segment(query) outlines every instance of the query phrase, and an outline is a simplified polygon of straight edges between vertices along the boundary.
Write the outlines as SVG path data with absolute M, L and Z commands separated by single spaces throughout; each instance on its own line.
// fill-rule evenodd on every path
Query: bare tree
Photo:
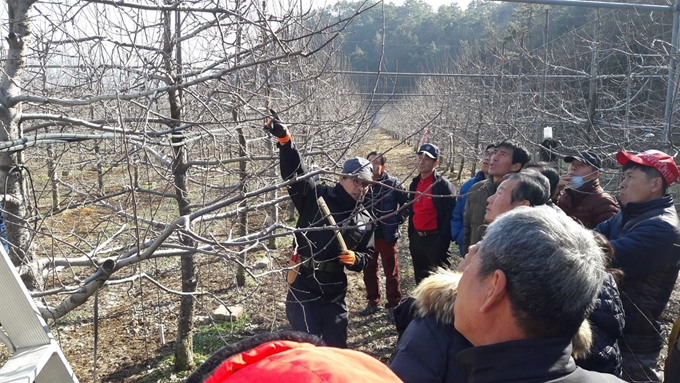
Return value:
M 341 96 L 353 87 L 348 80 L 328 73 L 339 65 L 333 41 L 368 4 L 360 6 L 350 18 L 328 20 L 297 4 L 265 14 L 266 4 L 255 2 L 145 2 L 123 3 L 105 0 L 59 2 L 7 1 L 8 43 L 0 88 L 0 184 L 5 192 L 3 206 L 13 262 L 20 267 L 35 295 L 46 299 L 40 311 L 54 321 L 85 302 L 93 293 L 115 279 L 133 280 L 148 277 L 142 270 L 147 260 L 172 256 L 181 258 L 181 307 L 176 348 L 176 368 L 184 370 L 192 367 L 191 337 L 194 302 L 200 281 L 194 270 L 193 258 L 197 253 L 229 261 L 251 278 L 258 278 L 241 255 L 248 251 L 269 252 L 267 239 L 289 235 L 293 228 L 276 220 L 247 219 L 264 216 L 285 198 L 268 198 L 270 192 L 287 185 L 270 170 L 277 166 L 269 138 L 260 127 L 270 105 L 280 111 L 309 160 L 319 166 L 316 174 L 335 174 L 348 149 L 364 139 L 370 119 L 362 102 Z M 69 293 L 65 300 L 56 293 Z

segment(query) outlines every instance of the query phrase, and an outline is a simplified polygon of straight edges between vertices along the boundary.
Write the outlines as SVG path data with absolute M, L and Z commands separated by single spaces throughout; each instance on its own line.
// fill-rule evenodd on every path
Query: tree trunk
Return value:
M 59 207 L 59 198 L 60 200 L 58 185 L 57 167 L 56 165 L 55 154 L 53 145 L 47 145 L 47 161 L 48 177 L 50 181 L 51 188 L 52 204 L 52 210 L 56 211 Z
M 181 371 L 191 370 L 195 367 L 193 351 L 193 325 L 194 299 L 192 295 L 182 295 L 180 302 L 180 311 L 178 317 L 177 339 L 175 346 L 175 371 Z M 191 213 L 187 189 L 187 153 L 185 143 L 184 134 L 180 132 L 173 132 L 171 140 L 173 149 L 172 173 L 173 173 L 175 193 L 180 215 L 187 215 Z M 176 57 L 177 67 L 173 66 L 172 58 L 173 42 L 170 25 L 172 18 L 170 12 L 164 12 L 165 18 L 165 40 L 164 53 L 166 72 L 175 76 L 167 82 L 177 84 L 182 83 L 181 74 L 181 55 L 179 18 L 177 14 L 175 19 L 177 23 L 175 30 L 177 44 Z M 181 281 L 183 293 L 195 293 L 197 284 L 194 262 L 193 253 L 181 255 Z M 172 122 L 171 127 L 176 128 L 181 124 L 182 110 L 182 96 L 181 89 L 172 89 L 167 92 Z M 193 247 L 195 243 L 191 238 L 180 233 L 180 241 L 184 246 Z
M 241 287 L 245 286 L 245 271 L 244 266 L 247 258 L 246 254 L 245 246 L 241 246 L 239 249 L 239 258 L 241 262 L 238 266 L 236 278 L 238 287 Z M 244 196 L 247 192 L 246 184 L 247 178 L 246 170 L 247 171 L 246 161 L 239 161 L 241 192 Z M 239 236 L 245 236 L 248 232 L 248 220 L 246 211 L 239 212 Z M 245 158 L 247 154 L 246 145 L 246 140 L 242 128 L 238 127 L 236 130 L 239 138 L 239 156 Z M 245 199 L 239 204 L 239 208 L 245 207 L 247 202 Z M 234 118 L 238 121 L 238 116 L 236 110 L 234 110 Z
M 6 38 L 9 48 L 0 78 L 0 141 L 5 141 L 22 137 L 22 129 L 20 124 L 21 114 L 21 104 L 12 102 L 11 98 L 20 94 L 22 85 L 22 77 L 25 67 L 25 47 L 31 37 L 30 30 L 29 12 L 35 2 L 30 0 L 7 2 L 8 22 L 8 34 Z M 5 198 L 3 208 L 6 212 L 4 216 L 10 249 L 9 255 L 14 265 L 27 264 L 33 260 L 33 256 L 30 246 L 30 235 L 29 228 L 26 223 L 27 211 L 27 194 L 25 184 L 23 167 L 24 163 L 22 151 L 11 153 L 0 153 L 0 192 L 4 192 Z M 35 269 L 21 277 L 29 290 L 37 288 L 40 283 L 39 274 Z

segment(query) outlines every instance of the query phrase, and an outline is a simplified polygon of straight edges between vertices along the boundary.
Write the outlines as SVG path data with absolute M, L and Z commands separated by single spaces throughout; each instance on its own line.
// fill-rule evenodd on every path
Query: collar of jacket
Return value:
M 497 184 L 494 182 L 493 177 L 489 176 L 486 180 L 483 186 L 488 191 L 489 195 L 494 195 L 497 190 L 497 189 L 500 184 L 500 182 Z
M 667 194 L 662 197 L 654 200 L 641 203 L 628 203 L 626 207 L 623 206 L 618 198 L 617 199 L 625 221 L 650 211 L 651 210 L 664 209 L 669 207 L 673 207 L 674 203 L 673 198 L 670 194 Z
M 486 179 L 486 177 L 483 171 L 478 171 L 473 178 L 477 181 L 474 182 L 478 182 Z
M 436 170 L 433 170 L 433 185 L 441 176 Z M 420 180 L 420 174 L 417 175 L 417 176 L 413 178 L 413 182 L 417 182 L 416 183 Z
M 455 358 L 467 367 L 470 382 L 480 383 L 485 382 L 518 381 L 549 381 L 571 373 L 576 369 L 576 364 L 571 356 L 572 350 L 571 339 L 565 338 L 557 338 L 553 339 L 525 340 L 512 341 L 483 346 L 469 348 L 458 353 Z
M 336 183 L 329 196 L 335 199 L 338 206 L 343 210 L 352 211 L 362 201 L 357 201 L 350 195 L 346 192 L 344 188 L 340 183 Z
M 578 189 L 573 189 L 569 188 L 564 191 L 569 194 L 573 199 L 577 199 L 582 198 L 588 195 L 595 194 L 599 194 L 605 191 L 600 187 L 599 178 L 588 181 L 582 186 Z

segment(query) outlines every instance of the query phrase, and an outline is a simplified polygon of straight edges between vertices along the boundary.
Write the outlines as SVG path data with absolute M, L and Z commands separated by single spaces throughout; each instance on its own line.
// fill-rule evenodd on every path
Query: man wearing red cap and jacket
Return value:
M 679 179 L 679 171 L 673 158 L 658 150 L 649 150 L 636 155 L 623 151 L 617 153 L 617 161 L 623 165 L 623 176 L 618 197 L 621 209 L 618 213 L 608 220 L 599 224 L 595 229 L 609 239 L 614 249 L 615 258 L 613 266 L 624 270 L 624 278 L 620 288 L 625 314 L 625 325 L 622 338 L 619 339 L 622 359 L 623 378 L 628 381 L 645 381 L 660 382 L 662 378 L 656 370 L 657 360 L 665 340 L 662 336 L 661 315 L 673 290 L 680 266 L 680 225 L 672 197 L 667 191 L 668 186 Z

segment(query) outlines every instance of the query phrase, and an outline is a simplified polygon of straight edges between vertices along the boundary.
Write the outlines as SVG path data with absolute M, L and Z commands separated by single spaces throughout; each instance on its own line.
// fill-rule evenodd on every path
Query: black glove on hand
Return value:
M 282 139 L 286 137 L 289 133 L 287 127 L 278 120 L 278 115 L 274 110 L 270 110 L 272 117 L 268 119 L 263 129 L 268 132 L 277 138 Z

